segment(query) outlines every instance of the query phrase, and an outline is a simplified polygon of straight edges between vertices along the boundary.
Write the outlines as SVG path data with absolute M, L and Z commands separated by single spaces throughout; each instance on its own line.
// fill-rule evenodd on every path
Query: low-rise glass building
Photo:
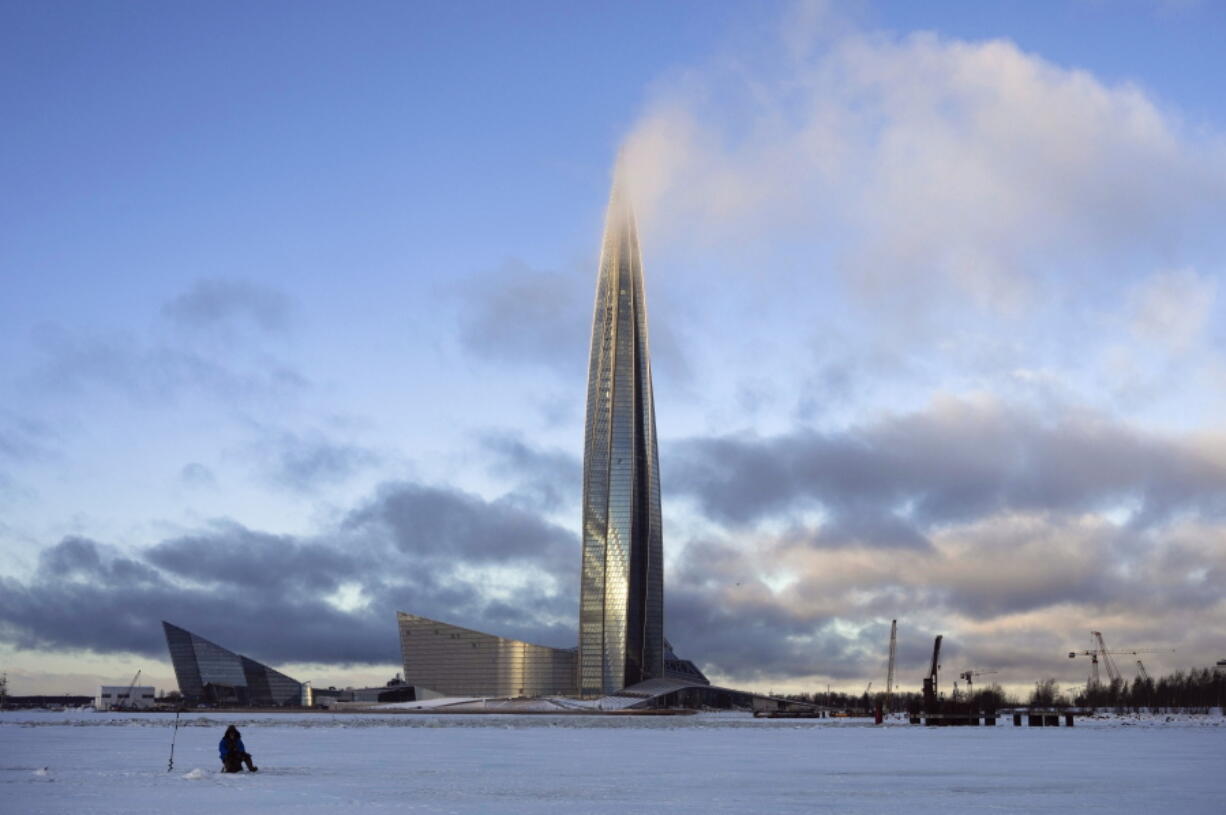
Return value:
M 191 704 L 254 706 L 284 706 L 301 704 L 302 683 L 261 663 L 231 651 L 164 620 L 163 625 L 172 662 L 183 700 Z
M 399 611 L 398 622 L 406 683 L 446 696 L 507 697 L 576 695 L 576 650 L 552 648 L 484 633 Z

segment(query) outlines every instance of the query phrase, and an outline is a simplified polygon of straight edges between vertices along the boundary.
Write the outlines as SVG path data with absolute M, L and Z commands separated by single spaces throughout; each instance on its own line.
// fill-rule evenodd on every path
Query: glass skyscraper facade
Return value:
M 582 550 L 578 682 L 581 696 L 603 695 L 664 674 L 662 531 L 657 445 L 643 273 L 635 221 L 628 202 L 615 183 L 608 208 L 596 290 L 588 379 L 583 482 Z
M 275 706 L 296 705 L 300 703 L 302 691 L 301 683 L 269 667 L 224 648 L 180 627 L 163 621 L 165 635 L 180 691 L 186 701 L 193 703 Z

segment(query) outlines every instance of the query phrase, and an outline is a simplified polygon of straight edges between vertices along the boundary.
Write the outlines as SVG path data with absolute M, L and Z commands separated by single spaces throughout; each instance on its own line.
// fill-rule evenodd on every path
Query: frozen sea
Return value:
M 875 727 L 867 720 L 755 720 L 747 714 L 703 714 L 685 717 L 652 717 L 401 714 L 183 714 L 176 738 L 174 770 L 167 771 L 174 715 L 9 710 L 0 714 L 0 813 L 109 814 L 164 813 L 244 815 L 248 813 L 671 813 L 963 813 L 1226 813 L 1226 719 L 1220 715 L 1083 719 L 1073 728 L 1015 728 L 1006 721 L 993 728 L 928 728 L 897 722 Z M 238 724 L 261 772 L 220 775 L 216 746 L 227 723 Z

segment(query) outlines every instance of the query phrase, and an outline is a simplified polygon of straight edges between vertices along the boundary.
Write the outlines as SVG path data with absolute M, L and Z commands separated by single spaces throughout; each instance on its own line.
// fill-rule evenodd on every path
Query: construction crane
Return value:
M 871 689 L 872 683 L 872 681 L 869 681 L 863 694 L 867 697 Z
M 141 674 L 141 670 L 138 669 L 131 682 L 124 697 L 125 702 L 113 706 L 121 709 L 128 708 L 134 708 L 132 701 L 132 694 Z
M 997 671 L 977 671 L 969 669 L 958 675 L 967 683 L 967 692 L 969 696 L 973 691 L 973 678 L 980 676 L 997 674 Z
M 1092 639 L 1096 642 L 1100 657 L 1110 679 L 1113 683 L 1122 678 L 1111 656 L 1111 652 L 1107 649 L 1101 632 L 1097 631 L 1091 631 Z
M 923 681 L 923 692 L 925 711 L 931 713 L 936 711 L 938 697 L 939 661 L 940 649 L 943 635 L 937 635 L 935 639 L 930 669 Z
M 1093 648 L 1088 650 L 1070 651 L 1068 655 L 1070 659 L 1079 656 L 1089 656 L 1091 660 L 1090 674 L 1086 686 L 1088 690 L 1100 684 L 1099 664 L 1101 660 L 1111 681 L 1123 680 L 1111 656 L 1116 655 L 1137 655 L 1145 653 L 1157 653 L 1156 649 L 1118 649 L 1110 650 L 1106 648 L 1101 632 L 1091 631 Z
M 1141 680 L 1146 682 L 1150 681 L 1150 677 L 1141 659 L 1137 659 L 1136 662 L 1138 672 L 1138 676 Z
M 891 709 L 891 702 L 894 682 L 896 659 L 897 633 L 897 619 L 892 620 L 888 657 L 887 682 L 884 704 L 886 712 Z

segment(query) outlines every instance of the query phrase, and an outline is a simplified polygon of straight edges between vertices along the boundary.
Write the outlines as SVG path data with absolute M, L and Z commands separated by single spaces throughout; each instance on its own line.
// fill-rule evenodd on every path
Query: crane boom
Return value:
M 132 694 L 141 674 L 141 670 L 138 669 L 131 682 L 124 697 L 125 701 L 113 706 L 113 707 L 126 708 L 131 708 L 135 707 L 132 702 Z
M 969 694 L 973 689 L 973 678 L 980 676 L 997 674 L 997 671 L 978 671 L 969 669 L 959 674 L 960 677 L 966 681 Z
M 1148 682 L 1150 679 L 1149 675 L 1141 659 L 1137 659 L 1136 663 L 1138 671 L 1138 675 L 1141 680 Z

